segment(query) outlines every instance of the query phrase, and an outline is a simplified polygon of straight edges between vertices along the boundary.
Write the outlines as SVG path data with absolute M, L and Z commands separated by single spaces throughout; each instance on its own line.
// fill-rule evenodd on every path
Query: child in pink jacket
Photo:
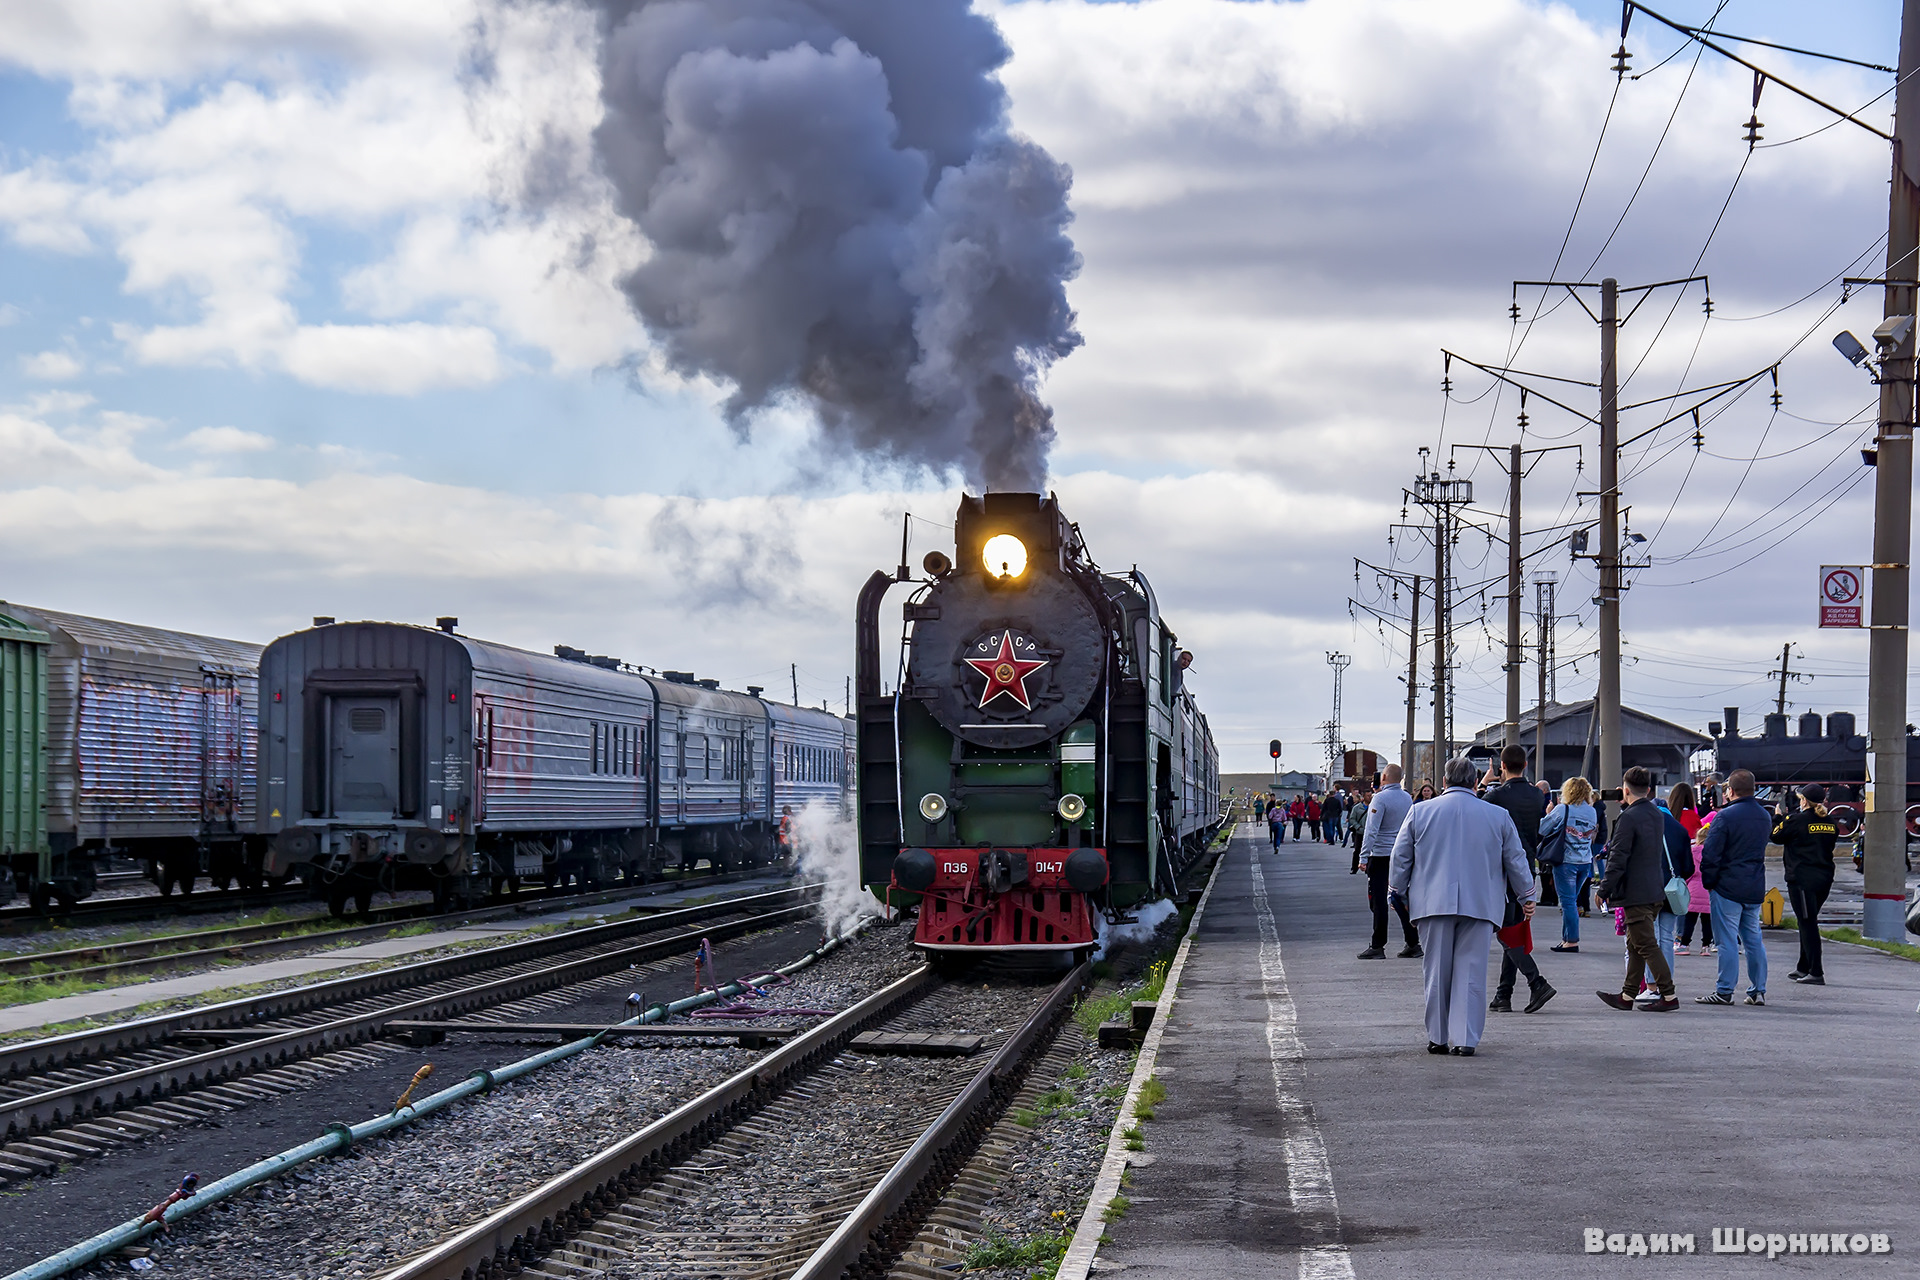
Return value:
M 1696 920 L 1700 924 L 1702 940 L 1700 955 L 1716 954 L 1713 939 L 1709 895 L 1702 881 L 1700 868 L 1702 845 L 1707 827 L 1714 815 L 1709 812 L 1702 823 L 1693 843 L 1694 870 L 1689 879 L 1689 903 L 1675 947 L 1675 954 L 1689 954 Z

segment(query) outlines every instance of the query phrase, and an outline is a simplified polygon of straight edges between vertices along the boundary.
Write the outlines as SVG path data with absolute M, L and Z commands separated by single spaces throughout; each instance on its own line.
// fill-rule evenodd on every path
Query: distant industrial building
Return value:
M 1529 752 L 1529 775 L 1557 786 L 1570 776 L 1586 776 L 1597 784 L 1597 740 L 1591 729 L 1592 699 L 1570 704 L 1545 704 L 1545 762 L 1535 759 L 1538 708 L 1523 709 L 1519 723 L 1519 741 Z M 1663 787 L 1692 779 L 1688 761 L 1695 752 L 1715 745 L 1708 736 L 1622 705 L 1622 770 L 1638 765 L 1651 770 L 1656 785 Z M 1492 724 L 1478 733 L 1465 753 L 1483 760 L 1497 754 L 1504 743 L 1504 723 Z

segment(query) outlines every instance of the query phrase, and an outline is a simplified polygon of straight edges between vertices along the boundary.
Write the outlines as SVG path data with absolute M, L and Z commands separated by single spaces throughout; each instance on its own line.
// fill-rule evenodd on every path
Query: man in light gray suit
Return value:
M 1496 926 L 1504 917 L 1508 887 L 1522 903 L 1525 917 L 1531 919 L 1537 894 L 1518 832 L 1508 812 L 1475 796 L 1472 789 L 1479 773 L 1471 760 L 1459 756 L 1445 763 L 1445 791 L 1435 799 L 1411 807 L 1395 838 L 1388 878 L 1390 890 L 1407 900 L 1424 949 L 1425 1013 L 1430 1053 L 1472 1056 L 1484 1029 L 1489 952 Z

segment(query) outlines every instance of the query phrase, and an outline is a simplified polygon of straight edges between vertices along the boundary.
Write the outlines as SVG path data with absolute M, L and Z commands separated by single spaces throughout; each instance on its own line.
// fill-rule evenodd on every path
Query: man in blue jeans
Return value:
M 1764 1006 L 1768 966 L 1760 926 L 1760 905 L 1766 892 L 1765 854 L 1772 827 L 1772 817 L 1754 797 L 1755 781 L 1752 772 L 1742 769 L 1729 774 L 1725 787 L 1733 799 L 1713 817 L 1703 842 L 1700 868 L 1703 885 L 1709 890 L 1718 964 L 1716 991 L 1696 998 L 1696 1003 L 1730 1005 L 1738 982 L 1740 952 L 1746 952 L 1749 986 L 1747 1005 Z

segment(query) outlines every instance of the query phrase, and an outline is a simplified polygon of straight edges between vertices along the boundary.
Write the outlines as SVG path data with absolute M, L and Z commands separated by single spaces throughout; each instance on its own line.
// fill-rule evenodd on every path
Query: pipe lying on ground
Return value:
M 463 1081 L 400 1110 L 352 1125 L 335 1122 L 319 1137 L 269 1157 L 201 1188 L 198 1193 L 169 1207 L 159 1222 L 136 1218 L 14 1272 L 3 1280 L 49 1280 L 90 1264 L 164 1229 L 163 1225 L 179 1221 L 301 1165 L 349 1149 L 354 1143 L 395 1130 L 476 1094 L 521 1077 L 599 1045 L 606 1035 L 600 1032 L 495 1070 L 478 1070 Z M 618 1025 L 644 1025 L 748 991 L 752 984 L 739 980 L 672 1003 L 657 1003 Z M 863 930 L 864 924 L 847 934 L 829 939 L 795 961 L 772 972 L 788 976 L 824 958 Z

